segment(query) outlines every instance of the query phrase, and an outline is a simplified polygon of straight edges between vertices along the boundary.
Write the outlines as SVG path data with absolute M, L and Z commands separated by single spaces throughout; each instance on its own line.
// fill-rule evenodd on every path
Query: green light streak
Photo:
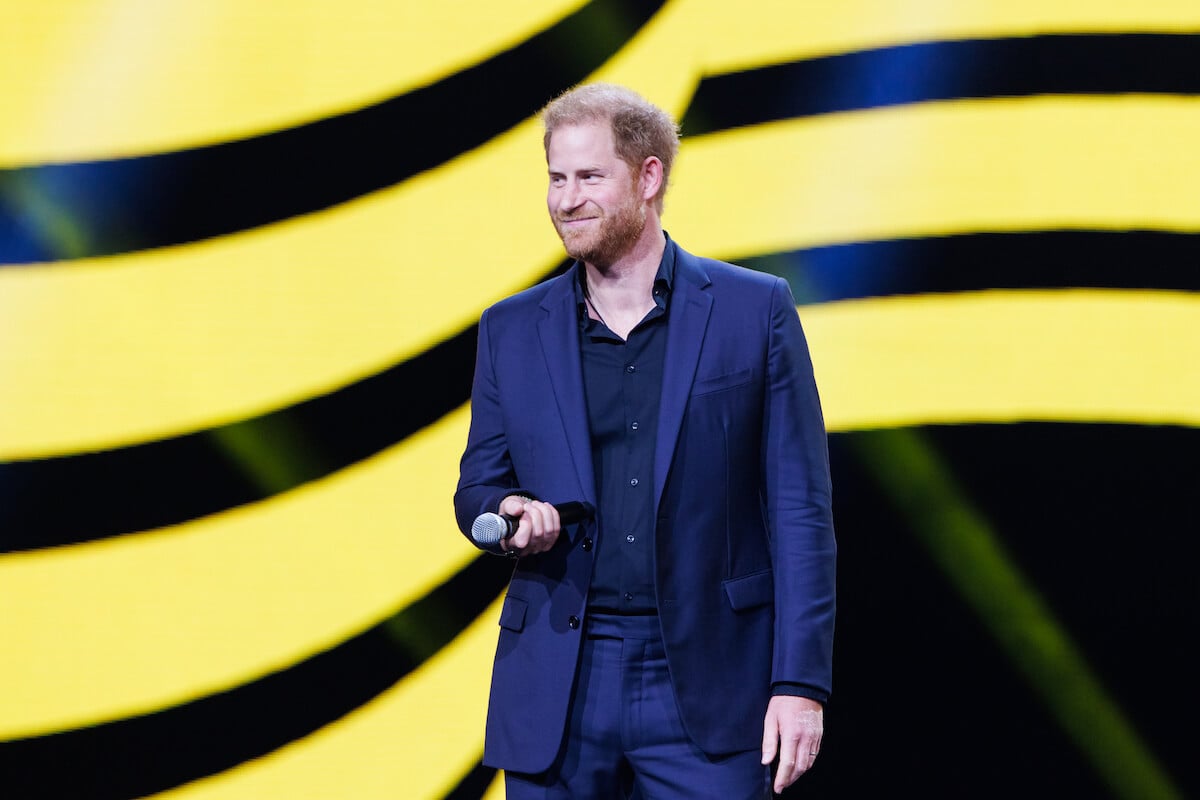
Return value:
M 10 175 L 0 181 L 0 196 L 7 205 L 20 210 L 31 223 L 39 238 L 49 246 L 48 250 L 61 258 L 78 258 L 89 251 L 86 229 L 68 213 L 55 204 L 38 186 L 34 180 L 23 175 L 14 177 Z
M 277 413 L 216 428 L 208 433 L 235 466 L 262 492 L 267 495 L 283 492 L 328 473 L 312 449 L 306 445 L 307 439 L 302 428 L 284 413 Z
M 927 550 L 1050 709 L 1056 719 L 1118 798 L 1133 800 L 1182 800 L 1182 795 L 1105 690 L 1036 591 L 1028 584 L 1004 551 L 1001 542 L 955 484 L 952 477 L 917 431 L 895 429 L 855 433 L 852 437 L 864 462 L 911 525 Z

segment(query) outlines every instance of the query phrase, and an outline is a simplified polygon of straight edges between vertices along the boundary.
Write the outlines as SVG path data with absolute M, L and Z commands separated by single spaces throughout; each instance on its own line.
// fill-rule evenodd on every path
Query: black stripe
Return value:
M 114 450 L 40 460 L 0 463 L 0 551 L 42 548 L 160 527 L 262 499 L 340 469 L 390 446 L 460 406 L 469 396 L 476 331 L 474 326 L 412 360 L 337 391 L 258 418 L 181 437 Z M 786 277 L 800 304 L 862 297 L 1004 288 L 1055 288 L 1074 287 L 1200 290 L 1200 235 L 1147 232 L 1050 231 L 1034 233 L 997 233 L 845 244 L 737 259 L 745 266 Z M 257 442 L 281 477 L 272 485 L 259 484 L 229 455 L 231 438 Z M 560 274 L 570 263 L 563 260 L 548 275 Z
M 497 770 L 478 763 L 463 779 L 458 785 L 445 796 L 445 800 L 479 800 L 484 797 L 497 775 Z
M 444 417 L 469 399 L 478 327 L 472 326 L 411 359 L 340 389 L 258 417 L 182 436 L 115 449 L 44 459 L 0 462 L 0 552 L 51 547 L 163 527 L 263 499 L 327 475 L 377 453 Z M 252 449 L 267 463 L 250 465 L 236 457 L 239 449 Z M 561 274 L 571 263 L 564 259 L 545 276 Z
M 1189 502 L 1195 481 L 1194 460 L 1200 429 L 1165 426 L 1023 423 L 1010 425 L 957 425 L 834 434 L 830 439 L 839 539 L 840 690 L 832 700 L 846 725 L 833 729 L 824 769 L 807 778 L 819 796 L 827 779 L 831 795 L 870 793 L 871 774 L 858 775 L 850 761 L 867 751 L 888 770 L 903 770 L 913 755 L 877 747 L 852 721 L 877 718 L 880 710 L 901 715 L 910 699 L 889 687 L 937 684 L 938 691 L 924 695 L 919 731 L 936 739 L 949 770 L 931 770 L 933 796 L 950 796 L 993 767 L 994 748 L 980 747 L 978 737 L 938 734 L 969 729 L 979 717 L 988 719 L 989 741 L 1029 741 L 1028 763 L 1005 777 L 987 797 L 1020 795 L 1022 786 L 1050 775 L 1067 796 L 1099 780 L 1030 692 L 1018 671 L 993 644 L 913 535 L 915 526 L 953 527 L 958 517 L 926 498 L 957 497 L 987 521 L 1000 544 L 1080 647 L 1103 684 L 1131 714 L 1137 731 L 1171 771 L 1187 781 L 1191 740 L 1178 735 L 1179 701 L 1193 684 L 1191 661 L 1176 657 L 1181 633 L 1196 630 L 1196 513 Z M 505 583 L 510 563 L 483 557 L 450 585 L 418 627 L 437 641 L 423 644 L 416 633 L 385 640 L 324 671 L 306 661 L 309 677 L 274 696 L 231 693 L 248 705 L 214 698 L 135 720 L 0 745 L 0 772 L 14 798 L 86 797 L 101 800 L 138 796 L 227 768 L 296 738 L 338 716 L 338 708 L 321 709 L 298 722 L 287 719 L 324 691 L 351 692 L 360 684 L 374 684 L 360 694 L 374 696 L 389 684 L 370 662 L 382 656 L 397 679 L 477 616 L 485 598 Z M 916 437 L 942 463 L 944 475 L 915 474 L 903 455 L 905 442 Z M 912 653 L 914 647 L 930 657 L 894 659 L 892 682 L 878 680 L 879 652 Z M 469 610 L 445 611 L 462 593 L 476 593 Z M 911 492 L 903 514 L 894 502 Z M 341 714 L 355 707 L 355 700 L 341 700 Z M 954 487 L 937 483 L 952 475 Z M 382 637 L 381 625 L 366 636 Z
M 1121 93 L 1196 94 L 1200 91 L 1200 72 L 1197 68 L 1200 34 L 1125 34 L 1047 35 L 1018 38 L 942 41 L 908 44 L 785 63 L 704 78 L 680 126 L 688 136 L 791 118 L 936 100 L 1051 94 L 1117 94 Z
M 0 463 L 0 552 L 59 545 L 156 528 L 253 502 L 324 476 L 374 454 L 438 420 L 468 399 L 477 330 L 472 327 L 403 363 L 341 389 L 256 418 L 169 439 L 93 453 L 36 460 Z M 253 447 L 269 460 L 273 483 L 263 484 L 256 470 L 235 458 L 237 446 Z
M 0 263 L 14 264 L 108 255 L 193 241 L 244 230 L 316 211 L 391 185 L 450 160 L 528 118 L 557 93 L 582 80 L 618 51 L 660 8 L 663 0 L 592 0 L 576 12 L 518 46 L 433 84 L 369 107 L 267 135 L 195 149 L 105 161 L 43 165 L 0 170 Z
M 979 233 L 933 238 L 847 243 L 737 259 L 739 264 L 787 278 L 798 303 L 813 303 L 874 296 L 971 291 L 985 289 L 1091 288 L 1200 290 L 1200 235 L 1157 232 L 1069 231 Z
M 6 795 L 27 800 L 58 800 L 69 797 L 112 800 L 147 796 L 222 771 L 271 752 L 330 723 L 377 697 L 446 645 L 486 609 L 503 590 L 512 571 L 512 561 L 481 555 L 440 588 L 390 619 L 324 653 L 256 681 L 222 693 L 149 715 L 49 735 L 0 743 L 0 770 Z M 416 539 L 434 534 L 423 530 L 406 534 Z

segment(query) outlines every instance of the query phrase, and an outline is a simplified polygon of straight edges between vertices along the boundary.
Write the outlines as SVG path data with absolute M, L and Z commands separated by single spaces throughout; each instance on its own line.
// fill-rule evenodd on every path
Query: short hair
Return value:
M 671 167 L 678 152 L 680 136 L 678 123 L 666 112 L 632 90 L 615 84 L 598 82 L 578 85 L 562 93 L 543 108 L 541 115 L 544 127 L 543 144 L 547 154 L 552 135 L 558 127 L 608 121 L 611 126 L 616 153 L 637 175 L 646 157 L 656 156 L 663 164 L 663 182 L 656 196 L 656 205 L 661 213 Z

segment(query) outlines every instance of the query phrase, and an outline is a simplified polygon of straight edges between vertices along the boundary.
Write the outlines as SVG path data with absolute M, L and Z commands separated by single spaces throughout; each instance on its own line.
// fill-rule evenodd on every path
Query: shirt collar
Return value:
M 661 308 L 666 309 L 674 280 L 677 246 L 671 238 L 668 232 L 663 230 L 666 242 L 652 289 L 655 303 Z M 581 262 L 576 261 L 577 277 L 574 288 L 577 305 L 583 320 L 588 318 L 586 306 L 586 270 Z

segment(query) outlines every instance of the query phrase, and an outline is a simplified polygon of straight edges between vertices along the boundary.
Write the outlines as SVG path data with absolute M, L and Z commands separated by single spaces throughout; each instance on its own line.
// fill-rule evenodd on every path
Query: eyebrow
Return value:
M 606 168 L 599 166 L 590 166 L 572 170 L 556 170 L 552 168 L 548 168 L 548 173 L 552 175 L 557 174 L 566 174 L 569 172 L 576 174 L 597 173 L 602 174 L 607 174 L 608 170 Z

